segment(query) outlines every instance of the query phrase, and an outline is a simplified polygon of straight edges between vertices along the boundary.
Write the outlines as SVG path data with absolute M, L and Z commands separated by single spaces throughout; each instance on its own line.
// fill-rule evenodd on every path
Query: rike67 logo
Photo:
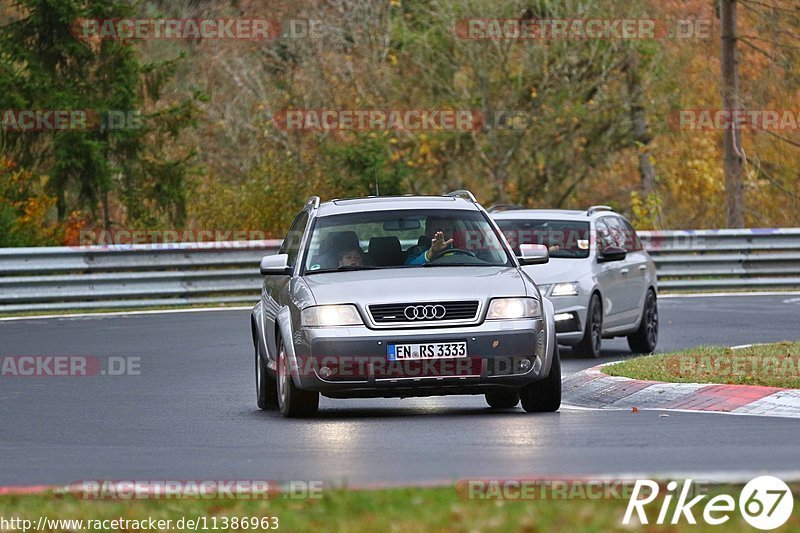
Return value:
M 695 513 L 701 514 L 703 520 L 710 525 L 720 525 L 728 522 L 737 508 L 746 522 L 753 527 L 762 530 L 773 530 L 784 524 L 792 514 L 793 506 L 793 496 L 789 487 L 781 480 L 772 476 L 760 476 L 747 483 L 739 494 L 738 501 L 728 494 L 717 495 L 703 502 L 709 495 L 703 494 L 690 499 L 692 480 L 686 480 L 679 491 L 678 482 L 672 481 L 667 484 L 667 492 L 664 497 L 655 523 L 659 525 L 670 524 L 678 524 L 683 518 L 689 524 L 697 524 Z M 659 485 L 653 480 L 637 480 L 632 493 L 622 521 L 624 525 L 630 524 L 635 511 L 640 525 L 650 524 L 645 507 L 654 502 L 659 494 Z M 677 495 L 676 503 L 672 509 L 672 502 Z

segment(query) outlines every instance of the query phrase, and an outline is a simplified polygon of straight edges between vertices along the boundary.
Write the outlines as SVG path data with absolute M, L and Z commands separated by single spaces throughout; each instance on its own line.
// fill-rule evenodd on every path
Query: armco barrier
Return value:
M 0 249 L 0 313 L 73 309 L 122 308 L 219 303 L 234 303 L 251 302 L 256 299 L 262 278 L 258 269 L 260 259 L 265 255 L 276 253 L 280 245 L 278 240 L 258 241 L 120 245 L 108 246 L 41 248 L 14 248 Z
M 280 240 L 86 247 L 32 248 L 0 248 L 0 313 L 73 309 L 123 308 L 220 303 L 252 303 L 257 297 L 261 282 L 258 266 L 260 258 L 278 251 Z M 748 289 L 800 288 L 800 228 L 782 229 L 667 231 L 638 232 L 642 241 L 657 262 L 660 291 L 690 291 Z
M 683 291 L 781 289 L 800 288 L 800 228 L 780 228 L 776 229 L 653 231 L 641 231 L 639 235 L 644 245 L 657 263 L 659 291 Z

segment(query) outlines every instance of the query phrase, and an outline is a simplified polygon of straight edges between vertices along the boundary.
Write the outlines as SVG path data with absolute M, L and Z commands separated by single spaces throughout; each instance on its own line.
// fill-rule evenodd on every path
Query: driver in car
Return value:
M 419 251 L 418 255 L 409 254 L 405 262 L 407 265 L 421 265 L 428 262 L 439 254 L 447 250 L 452 245 L 453 241 L 454 225 L 451 219 L 443 217 L 429 217 L 426 221 L 425 231 L 426 241 L 425 246 L 419 246 Z

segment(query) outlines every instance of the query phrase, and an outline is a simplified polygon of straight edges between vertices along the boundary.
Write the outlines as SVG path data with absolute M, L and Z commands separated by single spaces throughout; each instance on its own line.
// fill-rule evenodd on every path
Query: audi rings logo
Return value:
M 437 304 L 438 305 L 425 305 L 409 306 L 405 308 L 404 315 L 409 321 L 420 320 L 442 319 L 446 313 L 445 306 Z

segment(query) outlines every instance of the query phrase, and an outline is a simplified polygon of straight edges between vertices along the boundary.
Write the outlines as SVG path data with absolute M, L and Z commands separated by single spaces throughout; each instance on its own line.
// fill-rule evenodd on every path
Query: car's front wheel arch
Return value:
M 288 308 L 283 308 L 278 314 L 275 321 L 276 330 L 275 333 L 275 340 L 276 352 L 274 355 L 274 360 L 277 369 L 278 358 L 277 349 L 279 351 L 280 341 L 283 340 L 289 367 L 290 375 L 295 386 L 299 388 L 302 384 L 300 379 L 298 362 L 293 341 L 294 337 L 291 325 L 291 317 Z
M 302 418 L 311 417 L 317 414 L 319 407 L 319 393 L 315 391 L 304 390 L 297 386 L 299 379 L 297 365 L 292 364 L 292 359 L 286 337 L 280 336 L 276 338 L 277 352 L 276 356 L 277 388 L 277 398 L 278 408 L 284 417 L 295 418 Z

